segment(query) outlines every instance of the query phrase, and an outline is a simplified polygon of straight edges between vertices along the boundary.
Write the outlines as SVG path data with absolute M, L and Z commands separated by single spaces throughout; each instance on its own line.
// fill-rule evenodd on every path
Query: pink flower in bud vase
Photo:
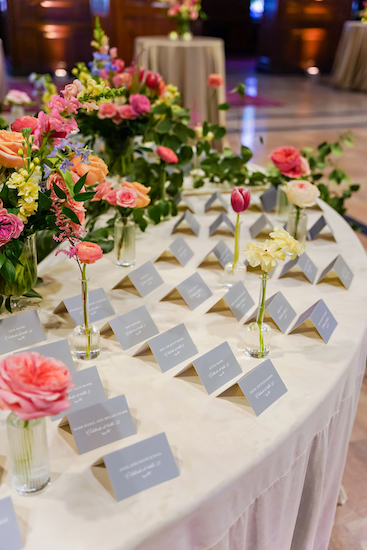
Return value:
M 134 189 L 130 189 L 125 187 L 126 188 L 114 189 L 110 191 L 110 192 L 103 196 L 103 200 L 105 200 L 112 206 L 119 206 L 123 208 L 135 208 L 137 204 L 138 198 L 137 193 Z
M 293 169 L 300 164 L 300 160 L 301 154 L 299 150 L 295 148 L 291 147 L 280 147 L 275 149 L 270 156 L 271 160 L 275 166 L 277 168 L 283 173 L 288 172 Z
M 171 149 L 167 147 L 163 146 L 158 146 L 156 150 L 156 152 L 162 160 L 168 164 L 177 164 L 178 162 L 178 158 L 175 152 Z
M 31 128 L 32 130 L 32 135 L 36 129 L 38 125 L 38 121 L 36 117 L 30 116 L 21 116 L 23 117 L 18 117 L 11 125 L 11 130 L 15 132 L 20 132 L 24 128 Z
M 234 211 L 238 214 L 245 211 L 249 207 L 251 199 L 251 193 L 250 189 L 247 189 L 239 187 L 235 187 L 232 192 L 231 199 L 231 204 Z
M 103 252 L 100 246 L 95 243 L 85 241 L 81 241 L 76 246 L 76 254 L 79 260 L 83 264 L 92 264 L 94 263 L 103 257 Z
M 132 108 L 134 113 L 137 115 L 144 115 L 150 111 L 151 105 L 149 99 L 145 96 L 141 94 L 132 94 L 131 96 L 130 94 L 129 102 Z
M 12 239 L 17 239 L 20 235 L 24 227 L 23 223 L 17 216 L 13 214 L 8 212 L 4 207 L 0 211 L 0 247 L 7 243 Z
M 213 73 L 214 74 L 210 74 L 208 78 L 208 85 L 213 88 L 219 88 L 224 82 L 224 81 L 223 77 L 219 74 Z

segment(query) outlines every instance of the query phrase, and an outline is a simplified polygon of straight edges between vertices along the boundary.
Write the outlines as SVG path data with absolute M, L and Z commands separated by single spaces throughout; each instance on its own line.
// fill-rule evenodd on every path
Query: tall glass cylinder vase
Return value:
M 84 265 L 83 276 L 81 280 L 82 301 L 83 315 L 83 324 L 76 326 L 73 332 L 73 352 L 76 358 L 83 360 L 88 360 L 96 358 L 100 353 L 100 333 L 99 328 L 89 322 L 89 308 L 88 287 L 88 283 L 90 280 L 85 277 L 85 267 Z
M 114 226 L 114 240 L 116 256 L 116 264 L 121 267 L 127 267 L 135 265 L 135 232 L 136 234 L 135 222 L 126 217 L 122 217 L 118 215 L 116 218 Z
M 268 272 L 263 272 L 260 278 L 261 283 L 260 292 L 258 312 L 256 321 L 251 323 L 246 327 L 245 342 L 245 351 L 250 357 L 261 358 L 266 357 L 270 352 L 270 343 L 272 330 L 270 326 L 264 323 L 266 292 L 266 284 L 269 277 Z
M 9 124 L 12 124 L 16 119 L 25 115 L 25 110 L 23 105 L 12 105 L 11 108 L 9 120 Z
M 289 215 L 287 225 L 287 230 L 289 234 L 300 242 L 305 244 L 307 233 L 307 224 L 308 218 L 305 210 L 296 206 L 292 205 Z
M 279 185 L 277 188 L 277 192 L 276 215 L 276 220 L 283 223 L 287 222 L 290 208 L 290 204 L 288 201 L 287 196 L 283 189 L 282 190 L 282 186 Z
M 113 141 L 106 140 L 105 147 L 107 157 L 106 161 L 108 165 L 110 175 L 117 175 L 128 180 L 131 173 L 132 165 L 134 158 L 134 145 L 133 138 L 128 136 L 123 139 L 125 140 Z
M 236 221 L 235 236 L 234 257 L 233 262 L 227 263 L 224 268 L 224 286 L 229 289 L 233 287 L 237 283 L 240 281 L 243 282 L 245 278 L 247 270 L 246 265 L 239 262 L 240 233 L 240 215 L 238 212 Z
M 22 420 L 15 413 L 11 412 L 7 419 L 7 429 L 10 451 L 12 479 L 13 488 L 20 494 L 25 496 L 34 495 L 45 489 L 50 482 L 50 472 L 45 417 L 26 421 Z

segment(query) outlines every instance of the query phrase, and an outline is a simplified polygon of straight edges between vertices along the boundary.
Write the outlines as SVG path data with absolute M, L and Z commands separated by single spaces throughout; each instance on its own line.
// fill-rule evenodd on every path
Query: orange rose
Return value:
M 108 168 L 104 161 L 100 158 L 92 155 L 89 155 L 90 164 L 88 164 L 81 162 L 80 157 L 75 157 L 72 162 L 74 163 L 70 166 L 70 170 L 74 172 L 80 177 L 84 176 L 88 172 L 85 184 L 87 186 L 93 185 L 98 182 L 99 183 L 103 182 L 108 172 Z
M 125 181 L 121 183 L 121 187 L 127 187 L 133 189 L 135 189 L 137 193 L 137 203 L 136 208 L 143 208 L 150 204 L 151 199 L 148 195 L 148 194 L 151 189 L 151 187 L 147 187 L 142 184 L 138 182 L 131 182 Z
M 18 168 L 23 166 L 23 162 L 22 158 L 18 154 L 19 149 L 24 150 L 24 147 L 21 142 L 24 138 L 20 132 L 15 132 L 3 130 L 0 130 L 0 166 L 8 168 Z

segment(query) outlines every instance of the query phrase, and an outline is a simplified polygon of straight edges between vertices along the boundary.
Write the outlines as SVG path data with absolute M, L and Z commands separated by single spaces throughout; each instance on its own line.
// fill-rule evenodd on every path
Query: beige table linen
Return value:
M 343 89 L 350 90 L 367 91 L 367 24 L 357 21 L 347 21 L 344 25 L 342 34 L 334 62 L 332 81 L 335 86 Z
M 280 289 L 299 315 L 322 297 L 339 323 L 327 346 L 310 328 L 286 336 L 274 327 L 271 358 L 289 391 L 260 416 L 256 417 L 243 398 L 236 400 L 207 395 L 198 378 L 186 376 L 174 377 L 180 367 L 162 373 L 151 356 L 132 357 L 136 347 L 124 352 L 115 338 L 103 338 L 101 356 L 92 362 L 75 362 L 78 370 L 96 365 L 109 398 L 124 393 L 137 426 L 137 435 L 78 456 L 69 441 L 69 435 L 47 419 L 52 484 L 44 493 L 34 498 L 19 497 L 12 489 L 5 422 L 8 412 L 0 411 L 0 498 L 12 496 L 26 550 L 327 550 L 366 359 L 367 266 L 366 255 L 357 237 L 343 219 L 321 202 L 327 221 L 332 225 L 337 243 L 327 234 L 307 245 L 307 252 L 320 271 L 340 252 L 355 275 L 349 292 L 335 280 L 312 285 L 297 273 L 278 279 L 280 267 L 268 284 L 268 297 Z M 166 260 L 155 264 L 165 283 L 143 299 L 125 290 L 110 290 L 129 270 L 116 268 L 113 253 L 88 268 L 92 288 L 104 287 L 118 315 L 145 304 L 161 332 L 184 321 L 200 355 L 227 340 L 245 373 L 261 363 L 243 353 L 244 323 L 217 313 L 206 313 L 225 292 L 219 285 L 223 272 L 221 268 L 196 267 L 221 238 L 233 247 L 233 237 L 222 234 L 208 238 L 208 228 L 218 214 L 212 211 L 204 215 L 204 204 L 208 197 L 192 197 L 201 229 L 199 237 L 184 236 L 196 254 L 184 268 Z M 99 457 L 165 431 L 181 473 L 178 477 L 120 502 L 115 500 L 93 473 L 91 466 Z M 39 313 L 49 341 L 71 337 L 72 325 L 51 311 L 63 299 L 79 292 L 78 273 L 75 263 L 61 255 L 46 258 L 39 270 L 44 282 L 39 290 L 45 298 Z M 158 299 L 197 270 L 213 291 L 213 297 L 192 312 L 187 307 Z M 148 229 L 137 238 L 137 266 L 158 256 L 175 237 L 169 234 L 177 218 Z M 242 216 L 242 250 L 249 239 L 249 227 L 261 213 L 251 209 Z M 259 295 L 259 275 L 248 272 L 245 285 L 256 303 Z M 322 213 L 310 210 L 308 222 L 313 223 Z
M 176 41 L 171 40 L 167 37 L 138 37 L 135 41 L 135 58 L 139 60 L 142 66 L 148 69 L 161 74 L 166 84 L 172 84 L 177 86 L 183 98 L 183 106 L 190 109 L 191 113 L 197 112 L 201 123 L 207 120 L 225 126 L 225 111 L 217 111 L 217 106 L 226 101 L 225 84 L 225 57 L 223 40 L 215 38 L 195 37 L 191 40 L 187 41 L 180 39 Z M 224 78 L 224 84 L 218 89 L 213 91 L 207 84 L 208 76 L 213 73 L 218 73 Z
M 7 85 L 6 68 L 5 59 L 2 40 L 0 38 L 0 102 L 1 104 L 4 100 L 7 93 Z

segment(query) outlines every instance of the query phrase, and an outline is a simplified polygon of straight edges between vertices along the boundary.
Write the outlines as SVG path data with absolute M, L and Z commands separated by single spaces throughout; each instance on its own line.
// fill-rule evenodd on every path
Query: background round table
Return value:
M 77 371 L 96 364 L 108 398 L 124 393 L 137 428 L 137 434 L 79 456 L 68 432 L 47 419 L 52 484 L 44 493 L 34 498 L 23 498 L 12 491 L 5 421 L 8 411 L 0 411 L 0 498 L 12 496 L 26 550 L 271 550 L 327 550 L 366 360 L 367 265 L 366 254 L 350 226 L 331 208 L 320 202 L 327 221 L 332 227 L 337 242 L 327 232 L 307 245 L 307 253 L 318 269 L 318 275 L 338 254 L 342 254 L 355 276 L 348 291 L 333 276 L 313 286 L 298 272 L 279 278 L 282 261 L 268 284 L 267 297 L 281 291 L 298 315 L 322 298 L 339 324 L 327 344 L 309 327 L 285 335 L 274 327 L 271 359 L 289 391 L 257 418 L 243 397 L 208 395 L 197 377 L 189 374 L 177 376 L 180 366 L 162 373 L 151 354 L 133 356 L 139 346 L 124 352 L 115 337 L 102 338 L 102 354 L 93 362 L 76 362 Z M 199 237 L 183 234 L 195 254 L 184 268 L 172 261 L 160 261 L 154 264 L 165 283 L 142 299 L 126 289 L 111 290 L 131 270 L 115 267 L 113 252 L 88 268 L 91 289 L 103 286 L 118 316 L 145 304 L 161 333 L 184 321 L 200 355 L 227 340 L 245 374 L 262 362 L 243 353 L 245 316 L 239 323 L 234 317 L 208 311 L 226 293 L 220 285 L 223 268 L 201 263 L 220 239 L 233 248 L 233 237 L 224 232 L 208 237 L 209 227 L 219 214 L 214 209 L 204 214 L 204 205 L 209 196 L 194 197 L 195 215 L 201 226 Z M 162 432 L 166 433 L 180 472 L 179 476 L 120 502 L 115 500 L 90 466 L 102 456 Z M 73 326 L 68 319 L 52 312 L 63 299 L 80 293 L 77 264 L 60 253 L 56 258 L 52 253 L 40 266 L 39 273 L 44 282 L 37 290 L 45 297 L 39 313 L 49 341 L 71 337 Z M 183 305 L 160 300 L 174 287 L 197 270 L 214 294 L 193 312 Z M 137 235 L 137 267 L 147 261 L 155 261 L 178 234 L 170 234 L 177 217 Z M 250 239 L 249 228 L 261 214 L 254 205 L 241 218 L 241 250 Z M 259 274 L 248 272 L 245 286 L 256 303 L 260 288 Z M 309 223 L 313 224 L 323 212 L 309 209 Z
M 208 121 L 225 126 L 225 111 L 217 111 L 217 106 L 226 101 L 225 80 L 225 57 L 223 40 L 215 38 L 197 37 L 187 41 L 182 39 L 172 40 L 168 37 L 138 37 L 135 41 L 135 58 L 140 60 L 142 66 L 148 69 L 161 74 L 166 84 L 172 84 L 178 87 L 183 99 L 183 106 L 190 109 L 192 114 L 197 113 L 201 123 Z M 218 73 L 223 77 L 224 83 L 221 87 L 213 92 L 213 89 L 208 87 L 208 76 L 213 73 Z
M 344 25 L 342 34 L 335 59 L 333 71 L 333 84 L 337 87 L 348 90 L 352 90 L 367 91 L 367 25 L 359 21 L 347 21 Z

